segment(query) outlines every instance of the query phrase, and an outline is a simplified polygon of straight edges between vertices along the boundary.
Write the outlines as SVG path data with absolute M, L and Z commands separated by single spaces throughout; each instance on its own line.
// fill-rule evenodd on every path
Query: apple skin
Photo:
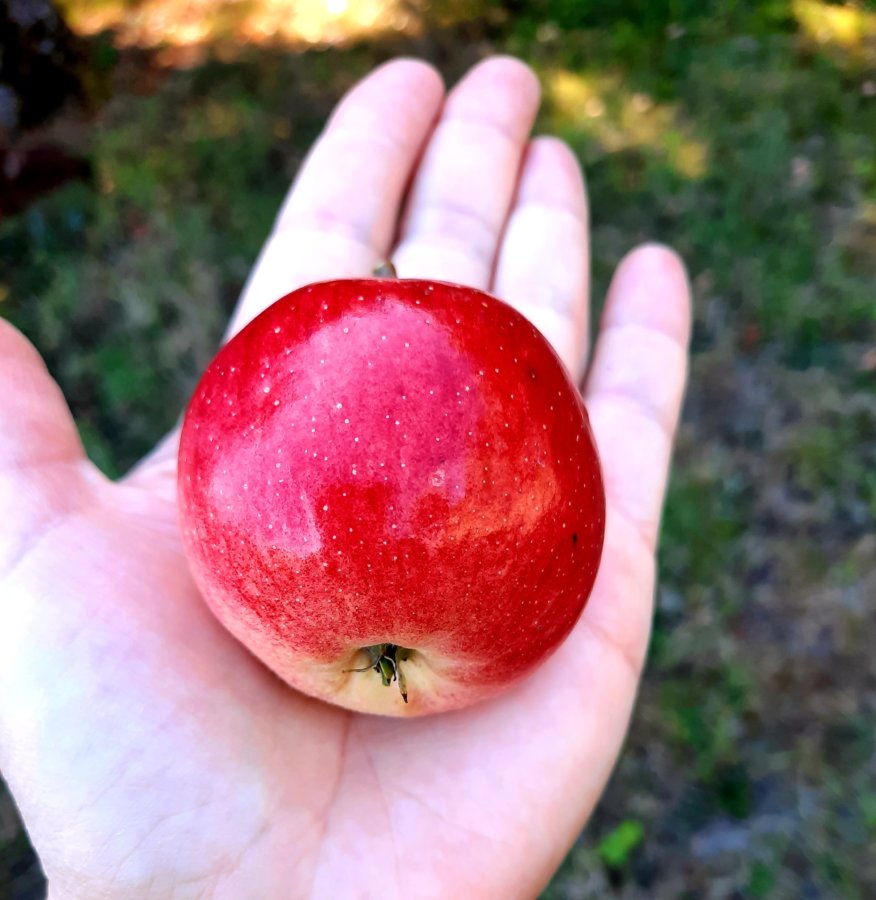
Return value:
M 482 291 L 439 282 L 374 278 L 325 282 L 304 287 L 278 300 L 221 349 L 195 390 L 184 420 L 179 455 L 179 497 L 184 545 L 194 577 L 209 607 L 230 632 L 287 683 L 303 692 L 352 710 L 406 717 L 460 708 L 489 697 L 534 668 L 562 642 L 580 616 L 595 580 L 604 537 L 605 498 L 598 456 L 581 396 L 546 339 L 516 310 Z M 372 663 L 365 649 L 386 643 L 409 650 L 403 668 L 409 702 L 366 667 Z

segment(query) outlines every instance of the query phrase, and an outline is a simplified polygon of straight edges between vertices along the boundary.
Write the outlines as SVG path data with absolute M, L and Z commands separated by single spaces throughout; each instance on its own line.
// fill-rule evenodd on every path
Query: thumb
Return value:
M 104 478 L 87 460 L 72 417 L 58 385 L 53 381 L 35 348 L 9 323 L 0 318 L 0 574 L 8 572 L 46 528 L 54 522 L 86 504 L 92 488 Z

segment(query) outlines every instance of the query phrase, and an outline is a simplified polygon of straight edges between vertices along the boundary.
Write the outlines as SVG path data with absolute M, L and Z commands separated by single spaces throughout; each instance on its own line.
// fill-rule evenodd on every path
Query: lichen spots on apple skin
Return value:
M 605 508 L 598 462 L 582 402 L 553 351 L 528 322 L 501 303 L 478 292 L 440 284 L 364 280 L 314 285 L 278 301 L 220 351 L 195 393 L 185 421 L 181 446 L 180 496 L 187 553 L 206 600 L 229 629 L 291 684 L 325 697 L 300 671 L 328 665 L 359 647 L 386 642 L 464 661 L 467 683 L 453 690 L 453 706 L 519 676 L 550 652 L 575 624 L 590 591 L 601 549 Z

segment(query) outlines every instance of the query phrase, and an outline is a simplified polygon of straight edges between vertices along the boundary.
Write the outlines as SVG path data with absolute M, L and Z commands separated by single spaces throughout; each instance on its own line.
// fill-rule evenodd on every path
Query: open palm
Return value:
M 593 809 L 622 745 L 647 644 L 654 582 L 654 550 L 672 439 L 684 382 L 689 314 L 685 272 L 670 251 L 652 245 L 630 253 L 615 275 L 584 390 L 603 463 L 609 508 L 603 564 L 591 602 L 570 638 L 539 671 L 494 701 L 462 712 L 415 720 L 391 720 L 352 714 L 303 697 L 281 683 L 218 625 L 199 598 L 182 555 L 175 504 L 176 434 L 118 484 L 109 482 L 85 459 L 66 405 L 33 348 L 5 322 L 0 329 L 0 765 L 15 795 L 56 897 L 317 897 L 532 897 L 548 879 Z M 344 99 L 302 169 L 244 293 L 231 330 L 236 331 L 277 297 L 312 280 L 368 274 L 378 260 L 392 256 L 402 277 L 431 277 L 486 288 L 516 306 L 542 329 L 576 377 L 584 376 L 588 321 L 586 200 L 577 162 L 562 142 L 528 138 L 539 98 L 532 72 L 514 59 L 496 58 L 476 66 L 445 99 L 439 76 L 423 63 L 403 59 L 377 69 Z

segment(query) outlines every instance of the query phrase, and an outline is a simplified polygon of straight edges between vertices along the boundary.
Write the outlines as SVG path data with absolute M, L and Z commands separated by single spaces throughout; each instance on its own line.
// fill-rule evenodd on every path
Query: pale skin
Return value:
M 533 898 L 549 879 L 593 811 L 622 747 L 648 643 L 655 575 L 654 554 L 673 438 L 686 376 L 690 300 L 683 266 L 671 251 L 654 244 L 634 249 L 618 267 L 588 361 L 588 215 L 583 181 L 573 153 L 557 139 L 529 137 L 539 98 L 531 70 L 511 58 L 494 58 L 475 67 L 447 95 L 438 74 L 424 63 L 401 59 L 376 69 L 344 98 L 302 167 L 248 283 L 228 333 L 233 333 L 282 294 L 311 281 L 369 274 L 379 260 L 392 256 L 400 276 L 436 278 L 485 288 L 518 307 L 540 327 L 582 385 L 604 467 L 608 509 L 605 550 L 595 591 L 575 631 L 551 660 L 499 698 L 461 712 L 415 720 L 391 720 L 348 713 L 301 696 L 285 686 L 222 630 L 198 596 L 181 551 L 175 504 L 176 432 L 120 482 L 109 482 L 86 460 L 67 406 L 32 345 L 0 320 L 0 762 L 57 898 L 324 898 Z

